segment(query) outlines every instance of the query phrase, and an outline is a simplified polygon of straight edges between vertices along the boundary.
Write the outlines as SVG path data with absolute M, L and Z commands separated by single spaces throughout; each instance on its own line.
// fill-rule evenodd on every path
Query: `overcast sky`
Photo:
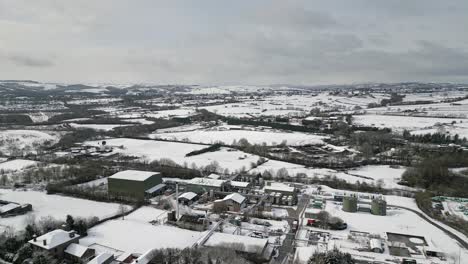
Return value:
M 0 79 L 28 79 L 57 82 L 135 82 L 201 84 L 306 84 L 415 81 L 468 82 L 468 0 L 463 0 L 351 0 L 304 1 L 284 0 L 237 0 L 233 1 L 209 0 L 176 1 L 140 0 L 0 0 Z

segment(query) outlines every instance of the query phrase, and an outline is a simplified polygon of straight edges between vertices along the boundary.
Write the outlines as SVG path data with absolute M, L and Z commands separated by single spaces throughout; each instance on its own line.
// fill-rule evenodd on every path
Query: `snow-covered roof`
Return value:
M 85 246 L 79 244 L 73 243 L 66 248 L 65 253 L 67 253 L 74 256 L 79 257 L 81 258 L 86 252 L 89 248 Z
M 229 182 L 232 184 L 230 185 L 234 187 L 247 188 L 250 183 L 248 182 L 234 181 Z
M 88 264 L 101 264 L 114 257 L 113 256 L 113 255 L 109 253 L 102 253 L 100 254 L 87 263 Z
M 272 183 L 272 185 L 270 186 L 265 186 L 265 190 L 273 191 L 286 192 L 294 192 L 295 188 L 293 187 L 291 187 L 281 183 Z
M 187 183 L 197 185 L 209 186 L 214 187 L 220 187 L 227 181 L 223 180 L 219 180 L 207 178 L 194 178 L 188 181 L 187 182 Z
M 245 200 L 246 198 L 243 196 L 237 193 L 233 193 L 228 195 L 223 198 L 224 201 L 228 200 L 232 200 L 239 204 L 242 204 Z
M 4 213 L 17 208 L 21 206 L 21 205 L 14 203 L 9 203 L 5 205 L 0 207 L 0 213 Z
M 151 194 L 156 192 L 166 187 L 166 184 L 159 184 L 145 191 L 145 193 L 147 193 Z
M 252 238 L 254 237 L 236 235 L 214 232 L 210 237 L 205 243 L 204 245 L 210 247 L 223 247 L 233 249 L 237 251 L 240 251 L 248 253 L 262 254 L 263 251 L 267 245 L 269 239 Z
M 150 249 L 135 260 L 131 263 L 134 264 L 147 264 L 152 260 L 153 252 L 154 251 L 158 250 L 156 249 Z
M 37 238 L 35 242 L 33 238 L 32 240 L 28 241 L 29 243 L 34 245 L 48 250 L 54 248 L 58 246 L 66 243 L 80 236 L 74 232 L 76 231 L 69 231 L 69 232 L 59 229 L 52 231 L 41 236 Z M 44 240 L 45 242 L 46 240 L 45 245 L 44 244 Z
M 136 181 L 144 181 L 154 175 L 158 175 L 161 173 L 157 172 L 146 171 L 132 170 L 124 170 L 126 171 L 122 171 L 118 172 L 108 178 L 115 179 L 131 180 Z
M 207 175 L 207 178 L 214 179 L 220 179 L 221 176 L 217 174 L 212 173 L 212 175 L 211 173 L 208 177 Z
M 183 198 L 189 200 L 191 200 L 197 196 L 197 194 L 192 192 L 186 192 L 182 194 L 178 197 L 179 199 Z

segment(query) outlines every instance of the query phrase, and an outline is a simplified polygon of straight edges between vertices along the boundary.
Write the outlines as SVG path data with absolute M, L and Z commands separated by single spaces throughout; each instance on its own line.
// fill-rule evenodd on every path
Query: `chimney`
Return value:
M 35 233 L 33 236 L 33 241 L 36 242 L 37 240 L 37 236 Z
M 43 241 L 43 245 L 46 246 L 47 244 L 47 240 L 45 238 Z
M 74 238 L 76 233 L 75 231 L 70 231 L 69 233 L 69 237 L 72 238 Z

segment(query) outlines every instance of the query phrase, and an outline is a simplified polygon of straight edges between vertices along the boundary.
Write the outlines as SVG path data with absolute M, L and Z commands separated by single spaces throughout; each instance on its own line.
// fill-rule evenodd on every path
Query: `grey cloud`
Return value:
M 15 55 L 7 55 L 6 58 L 7 59 L 13 63 L 20 66 L 35 67 L 50 67 L 54 65 L 53 61 L 43 58 L 39 58 L 31 56 L 18 54 L 13 54 Z

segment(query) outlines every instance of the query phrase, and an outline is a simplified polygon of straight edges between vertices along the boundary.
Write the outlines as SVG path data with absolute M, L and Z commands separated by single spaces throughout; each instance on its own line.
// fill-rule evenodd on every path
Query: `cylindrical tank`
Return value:
M 355 197 L 350 196 L 347 196 L 343 197 L 343 205 L 342 207 L 343 211 L 348 212 L 357 212 L 357 198 Z
M 375 215 L 382 215 L 382 216 L 386 215 L 386 201 L 381 199 L 373 199 L 371 205 L 371 213 Z

